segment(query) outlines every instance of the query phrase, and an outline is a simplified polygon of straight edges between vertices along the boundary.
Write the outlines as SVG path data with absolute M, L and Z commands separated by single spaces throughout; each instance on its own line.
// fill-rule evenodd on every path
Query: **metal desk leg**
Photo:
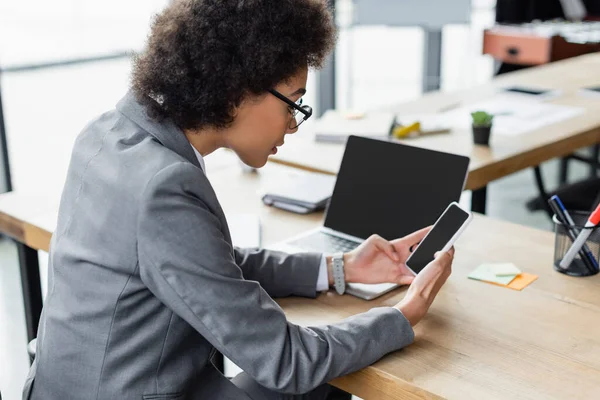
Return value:
M 550 196 L 548 194 L 546 190 L 542 175 L 540 165 L 534 167 L 534 174 L 536 185 L 538 189 L 540 199 L 544 210 L 551 220 L 554 213 L 547 202 Z
M 559 168 L 559 183 L 558 181 L 559 186 L 566 184 L 568 177 L 568 168 L 570 159 L 569 157 L 565 157 L 560 159 Z
M 37 335 L 38 326 L 42 308 L 42 298 L 38 254 L 37 250 L 31 248 L 21 243 L 16 242 L 19 260 L 24 304 L 26 321 L 28 342 L 34 339 Z
M 487 190 L 487 186 L 472 191 L 471 210 L 478 213 L 485 214 L 486 212 Z
M 591 158 L 593 162 L 597 162 L 599 161 L 600 153 L 600 145 L 598 144 L 597 144 L 593 146 L 592 145 Z M 598 170 L 596 166 L 597 165 L 591 165 L 590 168 L 590 177 L 597 177 L 598 175 Z

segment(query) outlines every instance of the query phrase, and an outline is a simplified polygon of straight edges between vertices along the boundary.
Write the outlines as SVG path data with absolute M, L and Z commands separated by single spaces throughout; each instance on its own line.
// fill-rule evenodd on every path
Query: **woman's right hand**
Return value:
M 437 253 L 434 260 L 425 267 L 417 276 L 411 284 L 404 299 L 398 303 L 395 307 L 399 309 L 408 320 L 413 327 L 424 317 L 439 291 L 451 273 L 451 269 L 454 253 L 454 247 L 446 253 Z

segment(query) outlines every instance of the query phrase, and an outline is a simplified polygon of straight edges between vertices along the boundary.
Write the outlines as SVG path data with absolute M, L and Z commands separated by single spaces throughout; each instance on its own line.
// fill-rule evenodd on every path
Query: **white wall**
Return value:
M 102 1 L 92 0 L 54 0 L 50 1 L 36 0 L 0 0 L 0 65 L 5 67 L 18 64 L 37 63 L 76 57 L 90 56 L 118 51 L 141 48 L 148 31 L 149 22 L 152 16 L 166 5 L 167 0 L 128 1 L 106 0 Z

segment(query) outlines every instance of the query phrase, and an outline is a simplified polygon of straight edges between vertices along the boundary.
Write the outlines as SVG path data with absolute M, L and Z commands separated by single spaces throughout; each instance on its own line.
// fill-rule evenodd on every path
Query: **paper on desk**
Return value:
M 231 214 L 227 214 L 226 217 L 232 240 L 233 245 L 242 248 L 258 248 L 261 244 L 261 228 L 259 216 L 253 214 L 235 213 Z
M 375 111 L 363 113 L 350 113 L 333 110 L 329 110 L 315 122 L 315 140 L 322 142 L 345 143 L 349 135 L 355 135 L 376 138 L 387 138 L 395 120 L 395 113 L 380 111 Z
M 448 124 L 457 127 L 467 128 L 471 126 L 471 112 L 478 111 L 484 111 L 495 115 L 493 123 L 492 134 L 514 136 L 522 134 L 572 118 L 585 112 L 582 108 L 545 103 L 540 101 L 526 100 L 519 97 L 505 94 L 500 94 L 490 99 L 455 109 L 442 114 Z

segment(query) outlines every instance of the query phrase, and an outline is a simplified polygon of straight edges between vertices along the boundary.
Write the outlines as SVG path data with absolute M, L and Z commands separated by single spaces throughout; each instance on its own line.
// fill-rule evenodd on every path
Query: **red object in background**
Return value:
M 595 38 L 594 33 L 600 31 L 600 22 L 588 22 L 580 25 L 581 31 L 574 34 L 571 23 L 558 24 L 552 21 L 533 24 L 511 25 L 499 25 L 484 31 L 483 53 L 492 55 L 496 59 L 505 63 L 520 65 L 538 65 L 599 51 L 600 45 Z M 554 34 L 547 34 L 546 30 L 552 30 Z

